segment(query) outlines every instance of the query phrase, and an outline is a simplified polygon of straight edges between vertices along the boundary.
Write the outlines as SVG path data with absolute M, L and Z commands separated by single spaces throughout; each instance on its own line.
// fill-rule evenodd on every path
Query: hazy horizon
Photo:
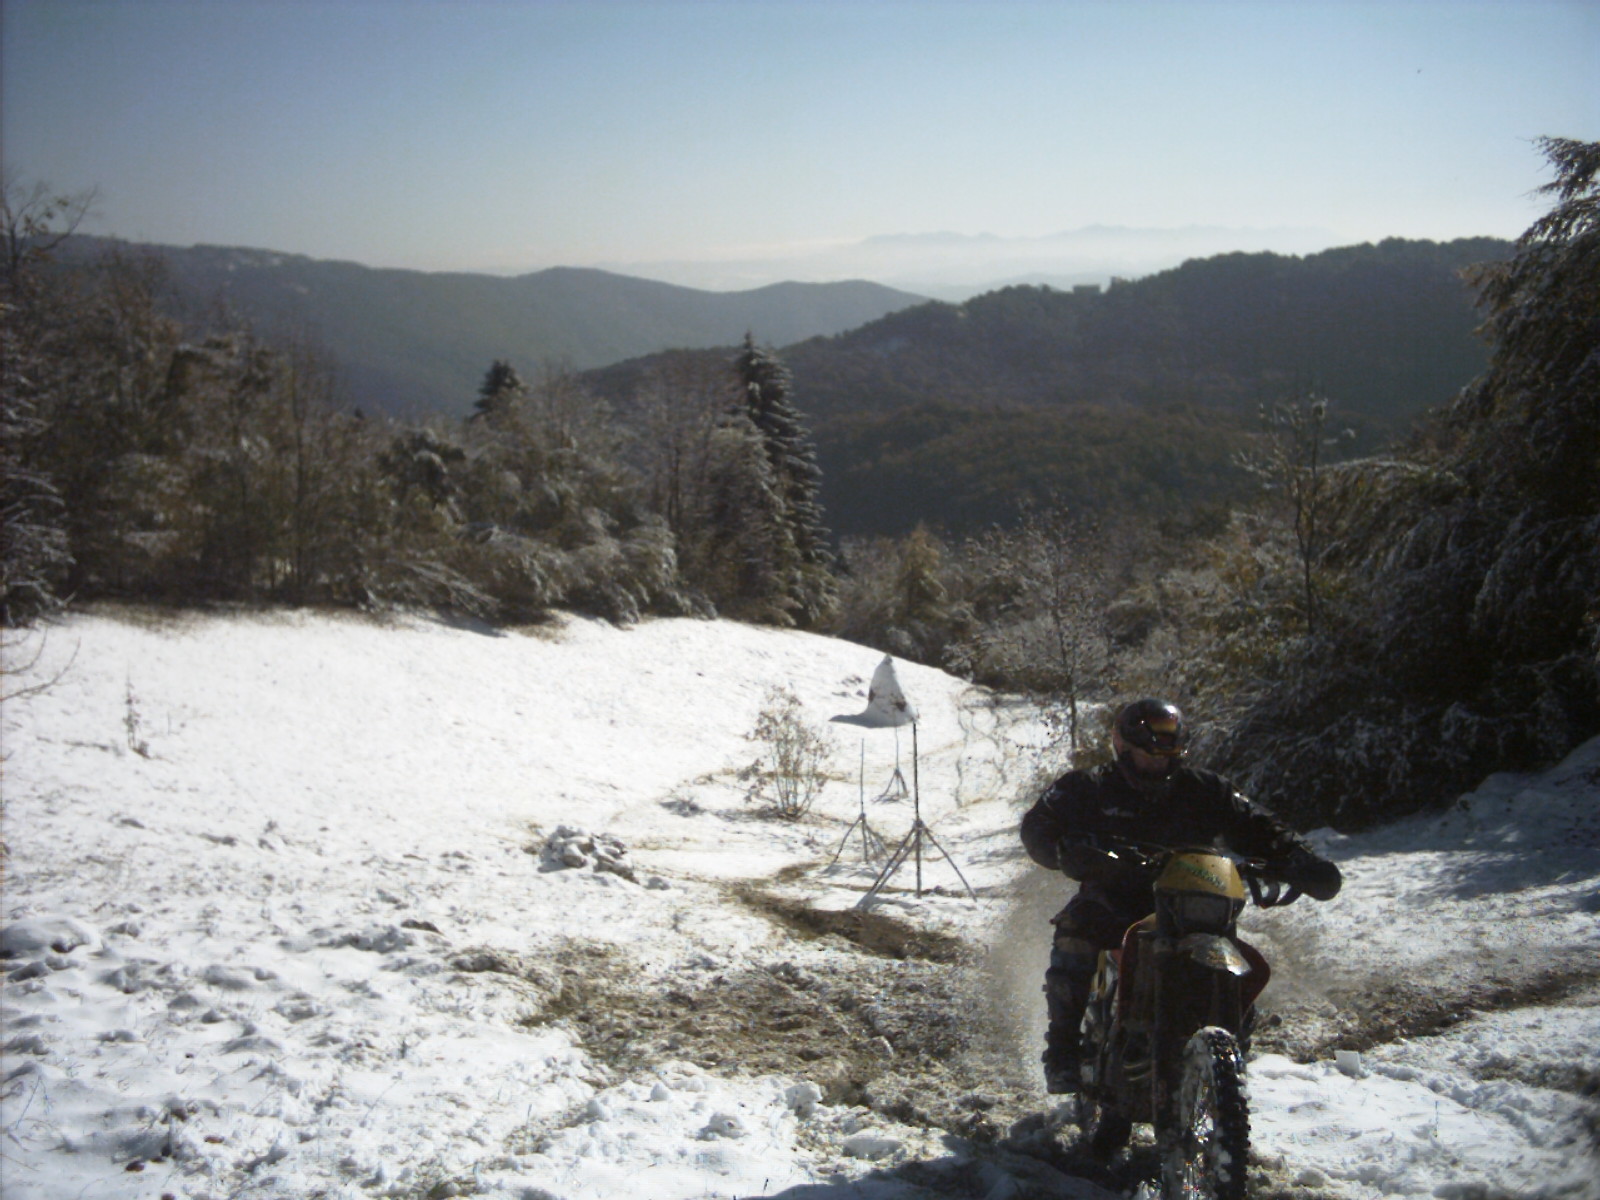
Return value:
M 866 278 L 914 291 L 1043 276 L 1139 275 L 1222 250 L 1308 251 L 1387 238 L 1515 237 L 1543 210 L 1540 135 L 1600 140 L 1600 6 L 1583 0 L 1519 3 L 946 3 L 876 2 L 412 3 L 8 0 L 0 16 L 1 130 L 10 177 L 102 193 L 89 232 L 166 245 L 240 245 L 380 267 L 519 274 L 554 266 L 593 267 L 722 291 L 789 279 Z
M 207 242 L 146 242 L 103 233 L 87 234 L 127 243 L 178 249 L 208 248 L 348 263 L 371 270 L 404 270 L 443 274 L 477 274 L 508 278 L 561 269 L 595 270 L 712 292 L 749 291 L 781 283 L 868 282 L 943 299 L 962 298 L 997 287 L 1018 283 L 1041 283 L 1064 288 L 1090 283 L 1103 285 L 1115 278 L 1136 279 L 1179 265 L 1186 260 L 1233 252 L 1266 252 L 1302 256 L 1345 245 L 1319 230 L 1250 230 L 1223 228 L 1136 229 L 1093 227 L 1040 238 L 1003 239 L 984 235 L 928 234 L 880 235 L 857 242 L 817 248 L 790 258 L 553 264 L 522 270 L 482 270 L 388 266 L 346 258 L 325 258 L 271 246 Z

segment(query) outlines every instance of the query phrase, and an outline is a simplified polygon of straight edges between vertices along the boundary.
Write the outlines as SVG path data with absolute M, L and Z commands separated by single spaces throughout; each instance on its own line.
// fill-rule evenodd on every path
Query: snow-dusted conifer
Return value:
M 470 415 L 469 420 L 487 419 L 492 420 L 508 411 L 514 402 L 527 394 L 527 387 L 516 370 L 507 361 L 496 359 L 486 373 L 480 386 L 474 412 Z
M 1353 826 L 1445 799 L 1492 771 L 1547 766 L 1600 728 L 1600 628 L 1594 613 L 1600 586 L 1600 247 L 1600 144 L 1545 139 L 1558 179 L 1545 189 L 1558 203 L 1520 238 L 1510 259 L 1475 272 L 1494 347 L 1488 368 L 1400 459 L 1351 464 L 1340 481 L 1342 553 L 1367 576 L 1359 598 L 1364 611 L 1325 638 L 1284 645 L 1271 680 L 1252 685 L 1253 698 L 1215 757 L 1252 790 L 1278 792 L 1301 820 Z
M 726 614 L 765 623 L 789 625 L 796 624 L 802 561 L 785 505 L 781 484 L 767 454 L 761 433 L 746 414 L 739 410 L 728 415 L 712 435 L 708 462 L 703 533 L 687 548 L 692 574 L 706 588 L 719 608 Z
M 804 628 L 814 625 L 834 608 L 837 598 L 832 573 L 833 562 L 819 499 L 821 475 L 814 445 L 804 421 L 792 402 L 793 380 L 788 369 L 770 348 L 758 346 L 749 332 L 734 365 L 740 384 L 742 409 L 759 432 L 772 469 L 790 538 L 799 556 L 799 568 L 794 577 L 792 594 L 796 619 Z

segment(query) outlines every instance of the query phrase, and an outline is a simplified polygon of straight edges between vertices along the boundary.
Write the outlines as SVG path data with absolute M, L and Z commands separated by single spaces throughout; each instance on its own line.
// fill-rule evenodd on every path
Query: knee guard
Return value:
M 1052 1040 L 1063 1037 L 1075 1040 L 1089 996 L 1098 960 L 1098 953 L 1092 945 L 1080 938 L 1058 935 L 1052 950 L 1044 984 Z

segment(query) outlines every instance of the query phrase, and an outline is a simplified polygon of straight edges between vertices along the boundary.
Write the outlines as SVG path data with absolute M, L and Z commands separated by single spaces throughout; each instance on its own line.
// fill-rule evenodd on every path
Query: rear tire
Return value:
M 1195 1033 L 1184 1048 L 1172 1109 L 1173 1124 L 1164 1141 L 1162 1170 L 1163 1196 L 1168 1200 L 1244 1200 L 1248 1173 L 1249 1119 L 1242 1078 L 1243 1065 L 1238 1043 L 1230 1032 L 1217 1027 L 1207 1027 Z

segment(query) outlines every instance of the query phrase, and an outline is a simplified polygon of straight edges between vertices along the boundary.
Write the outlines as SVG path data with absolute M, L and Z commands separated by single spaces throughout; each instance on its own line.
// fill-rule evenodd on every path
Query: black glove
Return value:
M 1056 847 L 1058 868 L 1072 879 L 1083 882 L 1094 876 L 1104 875 L 1112 861 L 1106 853 L 1091 841 L 1080 837 L 1067 836 L 1059 840 Z
M 1287 857 L 1270 864 L 1270 874 L 1290 886 L 1319 901 L 1330 900 L 1338 894 L 1342 885 L 1342 875 L 1337 865 L 1303 848 L 1294 852 Z
M 1124 884 L 1136 880 L 1141 883 L 1151 883 L 1158 872 L 1156 865 L 1127 854 L 1115 854 L 1102 848 L 1090 837 L 1069 835 L 1058 842 L 1056 850 L 1059 869 L 1078 882 L 1115 882 Z

